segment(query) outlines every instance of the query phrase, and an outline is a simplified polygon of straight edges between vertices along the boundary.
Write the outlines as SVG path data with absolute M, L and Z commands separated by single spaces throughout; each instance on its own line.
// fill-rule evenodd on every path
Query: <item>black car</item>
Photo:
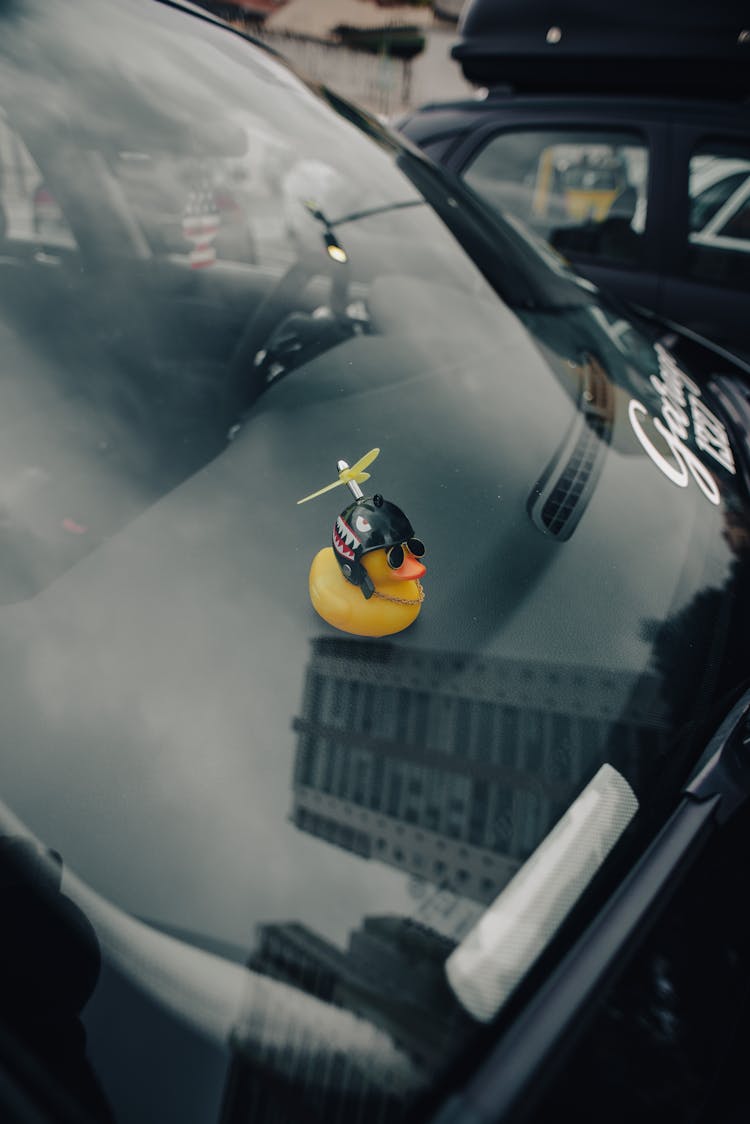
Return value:
M 709 5 L 703 2 L 628 5 L 626 13 L 610 9 L 591 14 L 584 4 L 571 0 L 551 15 L 542 3 L 475 0 L 464 8 L 460 39 L 453 51 L 468 79 L 485 87 L 476 99 L 426 105 L 400 123 L 402 131 L 436 160 L 459 175 L 497 211 L 522 222 L 551 243 L 583 275 L 617 295 L 675 321 L 747 355 L 750 351 L 747 310 L 750 293 L 750 26 L 738 4 Z
M 612 306 L 520 227 L 505 221 L 381 125 L 220 22 L 176 3 L 147 0 L 6 0 L 0 13 L 0 1120 L 46 1123 L 245 1124 L 623 1120 L 728 1123 L 745 1119 L 750 968 L 744 863 L 750 846 L 748 567 L 750 560 L 750 370 L 700 341 Z

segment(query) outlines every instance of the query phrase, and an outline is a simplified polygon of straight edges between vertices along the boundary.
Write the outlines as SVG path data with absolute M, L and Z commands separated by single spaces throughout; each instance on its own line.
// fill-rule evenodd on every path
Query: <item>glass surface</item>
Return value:
M 524 221 L 562 253 L 635 264 L 641 260 L 641 238 L 646 225 L 648 150 L 639 135 L 588 130 L 557 131 L 537 129 L 514 129 L 499 133 L 487 142 L 462 173 L 467 182 L 492 206 L 503 214 L 507 212 Z
M 163 5 L 132 0 L 0 8 L 0 660 L 0 892 L 3 906 L 0 1052 L 23 1087 L 83 1100 L 98 1120 L 393 1120 L 475 1041 L 476 1026 L 447 984 L 444 961 L 605 762 L 633 787 L 648 824 L 671 803 L 726 695 L 748 674 L 738 602 L 747 559 L 747 502 L 729 431 L 703 379 L 571 275 L 551 253 L 328 91 L 317 91 L 237 34 Z M 378 448 L 365 489 L 399 505 L 425 549 L 424 603 L 410 628 L 378 639 L 335 630 L 312 609 L 307 575 L 352 497 L 343 485 L 299 507 L 297 501 L 335 480 L 338 465 Z
M 703 146 L 691 157 L 689 185 L 690 203 L 690 226 L 688 256 L 688 272 L 693 277 L 750 291 L 750 146 L 716 144 Z

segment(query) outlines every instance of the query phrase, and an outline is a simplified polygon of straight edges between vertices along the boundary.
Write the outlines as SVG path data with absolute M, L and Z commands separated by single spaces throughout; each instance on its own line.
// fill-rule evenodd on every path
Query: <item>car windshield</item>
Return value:
M 734 637 L 732 607 L 748 547 L 746 496 L 721 410 L 651 330 L 637 330 L 523 231 L 487 214 L 477 199 L 328 91 L 310 88 L 273 56 L 211 20 L 146 0 L 81 0 L 73 6 L 11 0 L 0 5 L 0 602 L 1 706 L 0 877 L 5 937 L 0 1030 L 22 1074 L 24 1058 L 101 1120 L 393 1120 L 478 1038 L 559 924 L 560 879 L 510 882 L 577 799 L 615 793 L 615 820 L 637 847 L 687 774 L 720 701 L 747 673 L 747 656 Z M 518 917 L 523 949 L 496 994 L 478 1002 L 471 934 L 512 885 L 497 932 Z M 33 885 L 45 907 L 18 906 Z M 561 870 L 572 903 L 583 884 Z

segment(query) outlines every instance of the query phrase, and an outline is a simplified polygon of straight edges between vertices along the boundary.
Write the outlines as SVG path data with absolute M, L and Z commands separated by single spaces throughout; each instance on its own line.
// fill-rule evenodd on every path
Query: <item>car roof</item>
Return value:
M 629 5 L 592 5 L 590 0 L 566 0 L 553 6 L 548 0 L 467 0 L 460 23 L 460 40 L 452 50 L 469 80 L 485 84 L 505 81 L 525 90 L 639 91 L 688 94 L 698 92 L 707 97 L 740 96 L 750 93 L 750 43 L 745 0 L 722 0 L 722 4 L 709 4 L 704 0 L 630 0 Z
M 683 117 L 692 119 L 697 116 L 714 118 L 719 117 L 746 119 L 750 113 L 750 100 L 736 101 L 717 101 L 695 98 L 640 95 L 573 93 L 554 94 L 546 92 L 517 92 L 507 86 L 483 87 L 472 97 L 425 103 L 421 111 L 447 110 L 483 112 L 510 104 L 536 106 L 544 103 L 566 109 L 585 105 L 588 109 L 606 112 L 618 109 L 626 109 L 631 113 L 658 117 L 667 115 L 672 119 Z
M 474 97 L 427 103 L 402 122 L 402 128 L 407 126 L 407 134 L 415 143 L 421 143 L 435 135 L 473 127 L 489 116 L 505 111 L 542 113 L 553 119 L 575 116 L 606 119 L 619 118 L 636 123 L 663 122 L 714 127 L 747 129 L 750 124 L 750 101 L 711 101 L 695 98 L 590 94 L 517 93 L 507 87 L 481 90 Z

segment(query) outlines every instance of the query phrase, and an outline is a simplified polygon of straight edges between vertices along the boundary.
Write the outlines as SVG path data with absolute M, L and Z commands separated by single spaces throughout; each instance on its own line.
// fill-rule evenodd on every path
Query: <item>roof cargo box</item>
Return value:
M 460 39 L 452 51 L 468 80 L 483 86 L 508 85 L 519 91 L 602 92 L 652 93 L 727 98 L 747 97 L 750 93 L 750 2 L 746 0 L 625 0 L 617 4 L 600 0 L 467 0 L 459 27 Z

